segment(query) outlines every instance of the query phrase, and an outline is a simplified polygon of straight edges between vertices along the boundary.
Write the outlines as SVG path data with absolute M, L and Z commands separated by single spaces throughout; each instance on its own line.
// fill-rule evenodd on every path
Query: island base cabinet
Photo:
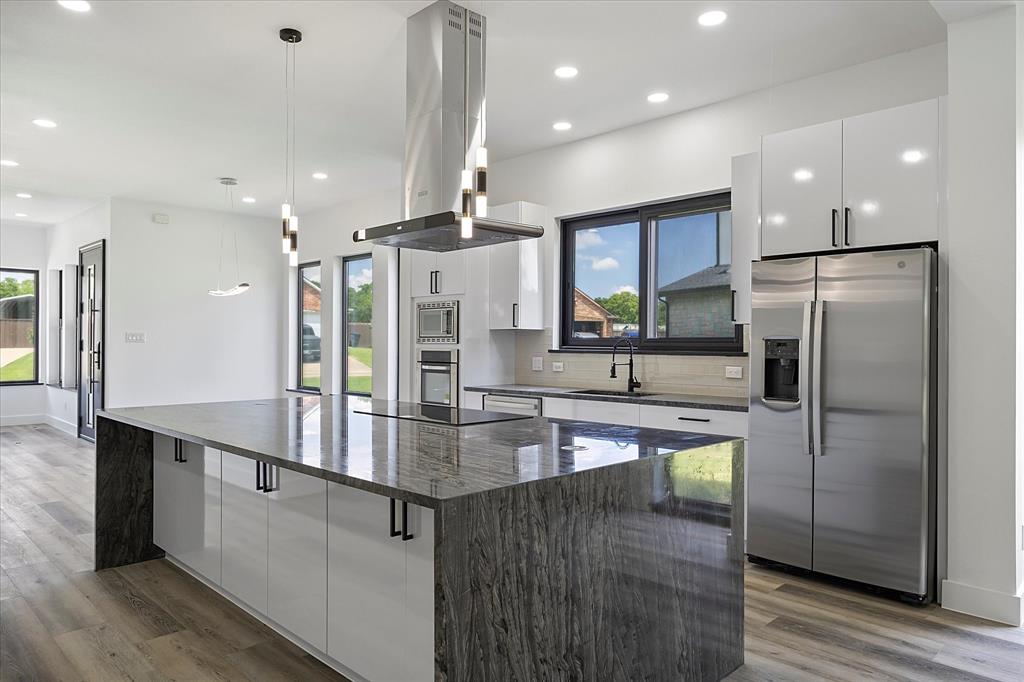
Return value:
M 332 483 L 328 487 L 328 597 L 327 654 L 360 676 L 372 681 L 428 680 L 434 677 L 433 594 L 433 511 L 407 503 L 403 522 L 402 503 L 383 496 Z
M 168 554 L 212 582 L 221 582 L 221 454 L 219 450 L 154 433 L 153 499 L 154 503 L 154 542 Z
M 222 588 L 260 613 L 267 613 L 268 567 L 268 495 L 257 488 L 257 472 L 262 465 L 254 460 L 222 451 Z
M 327 562 L 327 482 L 321 479 L 274 466 L 269 501 L 269 520 L 268 613 L 270 618 L 300 638 L 322 651 L 326 649 Z

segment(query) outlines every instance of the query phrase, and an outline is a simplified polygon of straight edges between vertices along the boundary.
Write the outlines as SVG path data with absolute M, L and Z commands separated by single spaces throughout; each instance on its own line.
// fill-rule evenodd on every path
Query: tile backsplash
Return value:
M 744 397 L 748 395 L 748 357 L 739 356 L 636 355 L 634 361 L 636 377 L 642 382 L 641 390 L 645 392 L 665 392 L 727 397 Z M 552 328 L 547 328 L 541 332 L 516 332 L 516 383 L 587 388 L 625 389 L 628 369 L 620 366 L 617 379 L 609 379 L 610 355 L 589 353 L 549 353 L 552 343 Z M 726 378 L 726 367 L 743 367 L 743 379 Z M 543 371 L 532 370 L 533 357 L 543 358 Z M 563 372 L 554 372 L 552 366 L 556 362 L 563 362 Z M 623 348 L 622 361 L 628 359 L 628 351 Z M 745 337 L 747 339 L 749 327 L 745 327 Z

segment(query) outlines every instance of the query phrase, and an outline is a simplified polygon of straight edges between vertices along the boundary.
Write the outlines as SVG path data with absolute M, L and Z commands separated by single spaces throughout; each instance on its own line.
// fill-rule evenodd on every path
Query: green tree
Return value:
M 372 283 L 366 283 L 357 288 L 349 286 L 348 295 L 349 321 L 358 323 L 363 322 L 367 323 L 372 321 Z
M 636 324 L 639 320 L 639 298 L 637 294 L 629 291 L 619 291 L 607 297 L 599 298 L 595 299 L 599 304 L 614 315 L 617 319 L 617 321 L 630 324 Z
M 0 298 L 6 298 L 26 294 L 30 294 L 34 293 L 34 281 L 30 279 L 19 281 L 13 277 L 9 276 L 0 281 Z

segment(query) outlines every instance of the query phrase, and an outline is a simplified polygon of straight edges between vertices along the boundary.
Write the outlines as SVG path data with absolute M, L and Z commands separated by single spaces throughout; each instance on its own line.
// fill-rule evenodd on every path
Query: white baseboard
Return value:
M 8 415 L 0 416 L 0 426 L 30 425 L 37 424 L 45 424 L 72 436 L 77 436 L 77 425 L 58 418 L 51 415 L 41 414 L 31 414 L 29 415 Z
M 1022 596 L 1003 593 L 945 579 L 942 584 L 942 607 L 951 610 L 1019 627 L 1024 623 L 1024 600 Z
M 78 436 L 77 424 L 72 423 L 58 418 L 51 415 L 46 415 L 46 423 L 56 429 L 64 432 L 72 436 Z

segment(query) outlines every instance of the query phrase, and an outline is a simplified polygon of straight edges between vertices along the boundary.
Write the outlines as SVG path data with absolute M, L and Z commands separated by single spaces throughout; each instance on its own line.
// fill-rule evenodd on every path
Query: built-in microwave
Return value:
M 458 343 L 458 301 L 434 301 L 417 303 L 417 343 L 422 344 L 453 344 Z

